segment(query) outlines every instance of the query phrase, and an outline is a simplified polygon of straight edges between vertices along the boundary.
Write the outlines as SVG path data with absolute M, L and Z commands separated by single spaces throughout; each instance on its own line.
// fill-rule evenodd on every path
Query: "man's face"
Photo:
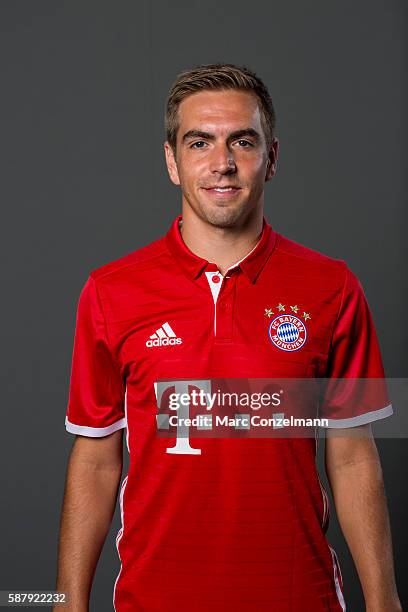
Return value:
M 230 227 L 242 224 L 252 212 L 263 208 L 264 184 L 275 174 L 278 149 L 278 142 L 276 138 L 268 152 L 257 99 L 252 93 L 234 90 L 221 91 L 204 91 L 190 95 L 182 101 L 179 107 L 179 127 L 177 135 L 177 151 L 175 156 L 168 142 L 164 143 L 168 172 L 173 183 L 181 186 L 183 201 L 183 211 L 187 206 L 201 219 L 215 226 L 222 227 Z

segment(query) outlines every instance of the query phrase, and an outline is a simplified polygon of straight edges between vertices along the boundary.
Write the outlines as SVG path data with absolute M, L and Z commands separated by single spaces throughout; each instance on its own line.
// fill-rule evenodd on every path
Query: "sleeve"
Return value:
M 360 282 L 353 272 L 346 266 L 345 277 L 341 299 L 336 322 L 334 326 L 328 358 L 324 392 L 320 409 L 320 417 L 328 419 L 328 427 L 347 428 L 365 424 L 391 415 L 393 410 L 388 394 L 381 354 L 371 312 Z
M 121 428 L 126 427 L 125 402 L 125 386 L 121 376 L 119 367 L 113 358 L 109 345 L 105 320 L 99 300 L 94 278 L 90 275 L 80 294 L 77 308 L 68 402 L 65 421 L 66 430 L 70 433 L 93 437 L 99 437 L 108 435 Z

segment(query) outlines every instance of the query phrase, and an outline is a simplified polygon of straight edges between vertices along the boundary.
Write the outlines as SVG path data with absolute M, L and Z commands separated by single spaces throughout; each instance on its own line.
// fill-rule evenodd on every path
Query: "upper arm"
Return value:
M 122 470 L 123 460 L 123 428 L 109 435 L 101 437 L 92 437 L 77 435 L 74 442 L 71 453 L 71 459 L 79 463 L 90 465 L 99 469 L 113 469 Z
M 379 458 L 377 448 L 372 433 L 371 424 L 345 429 L 336 429 L 326 430 L 325 457 L 326 470 L 328 475 L 332 474 L 341 469 L 363 463 L 374 462 L 379 463 Z

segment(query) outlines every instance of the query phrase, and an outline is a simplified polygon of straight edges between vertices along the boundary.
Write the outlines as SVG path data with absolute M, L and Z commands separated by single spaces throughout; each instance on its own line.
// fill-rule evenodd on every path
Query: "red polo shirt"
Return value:
M 179 231 L 180 215 L 163 238 L 91 272 L 79 298 L 65 429 L 74 434 L 99 437 L 125 427 L 130 466 L 120 490 L 122 526 L 116 538 L 121 567 L 114 586 L 114 606 L 117 612 L 171 612 L 238 611 L 316 612 L 345 610 L 341 573 L 337 558 L 326 537 L 329 513 L 327 498 L 315 469 L 316 442 L 315 438 L 197 438 L 170 439 L 158 436 L 158 401 L 168 386 L 181 389 L 186 380 L 199 381 L 220 377 L 273 378 L 287 377 L 380 378 L 384 376 L 380 352 L 369 308 L 359 281 L 345 263 L 299 245 L 274 231 L 264 219 L 263 232 L 255 248 L 222 277 L 215 265 L 193 254 L 185 245 Z M 332 427 L 360 425 L 392 414 L 392 407 L 382 400 L 381 405 L 366 405 L 353 416 L 344 418 L 341 407 L 327 404 L 324 409 Z

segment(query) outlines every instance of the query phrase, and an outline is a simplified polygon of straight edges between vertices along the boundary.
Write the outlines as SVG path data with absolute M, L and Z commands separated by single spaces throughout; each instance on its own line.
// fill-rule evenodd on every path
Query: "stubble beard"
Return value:
M 253 206 L 247 201 L 243 201 L 236 203 L 227 203 L 213 204 L 197 199 L 190 198 L 188 193 L 184 193 L 184 196 L 189 205 L 200 218 L 207 223 L 215 227 L 222 228 L 228 228 L 240 226 L 248 216 Z
M 213 206 L 199 205 L 201 216 L 206 222 L 216 227 L 225 228 L 237 226 L 245 215 L 247 208 L 244 203 L 243 205 L 233 207 L 231 206 Z

